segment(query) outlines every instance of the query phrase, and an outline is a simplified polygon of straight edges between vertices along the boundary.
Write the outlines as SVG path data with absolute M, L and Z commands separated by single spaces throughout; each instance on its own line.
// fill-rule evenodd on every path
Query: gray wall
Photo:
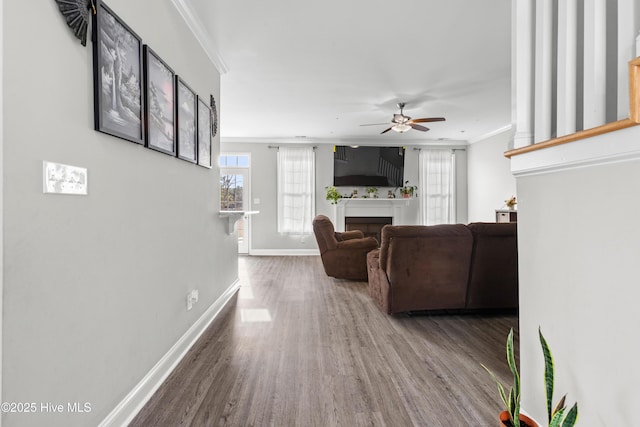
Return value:
M 251 253 L 257 254 L 272 253 L 317 253 L 317 246 L 314 236 L 296 236 L 282 235 L 277 232 L 277 150 L 267 146 L 286 145 L 275 141 L 270 143 L 262 142 L 243 143 L 234 141 L 221 143 L 221 151 L 232 153 L 251 153 L 251 199 L 260 199 L 260 205 L 251 204 L 251 209 L 260 211 L 260 214 L 250 216 L 251 226 Z M 335 220 L 335 207 L 325 199 L 326 187 L 333 184 L 333 143 L 323 142 L 316 145 L 316 214 L 324 214 Z M 458 222 L 467 222 L 467 164 L 465 151 L 457 151 L 457 179 L 458 189 L 457 214 Z M 405 177 L 414 185 L 418 185 L 419 152 L 414 150 L 412 146 L 407 146 L 405 164 Z M 419 200 L 415 200 L 403 211 L 403 224 L 419 224 Z M 338 189 L 343 193 L 351 192 L 354 187 L 342 187 Z M 386 197 L 387 187 L 379 189 L 380 197 Z M 359 187 L 359 194 L 365 194 L 365 187 Z
M 568 392 L 568 402 L 578 401 L 580 408 L 579 425 L 593 427 L 638 425 L 636 407 L 640 397 L 637 385 L 640 380 L 638 328 L 640 317 L 637 307 L 640 296 L 637 265 L 640 252 L 640 229 L 637 225 L 637 213 L 640 209 L 639 187 L 640 177 L 640 160 L 635 160 L 520 177 L 517 182 L 520 201 L 518 231 L 520 263 L 520 322 L 523 407 L 539 421 L 546 420 L 543 384 L 543 361 L 537 334 L 539 325 L 552 349 L 556 366 L 556 400 Z M 628 141 L 639 141 L 640 129 L 635 128 L 598 137 L 604 148 L 621 142 L 619 134 L 624 134 Z M 588 140 L 571 143 L 587 147 L 594 147 Z M 561 159 L 562 147 L 557 147 L 557 159 Z
M 469 222 L 495 222 L 495 210 L 504 208 L 505 202 L 509 197 L 516 194 L 516 181 L 511 172 L 509 159 L 504 157 L 504 152 L 507 151 L 510 137 L 510 131 L 506 131 L 499 134 L 472 144 L 468 146 L 468 198 Z
M 4 41 L 4 255 L 3 400 L 17 402 L 90 402 L 93 411 L 85 414 L 3 414 L 4 426 L 85 426 L 98 424 L 129 392 L 237 277 L 236 239 L 224 233 L 224 223 L 216 216 L 219 209 L 218 168 L 205 169 L 93 130 L 92 57 L 91 42 L 83 48 L 65 24 L 55 2 L 12 1 L 6 2 L 3 21 Z M 132 28 L 202 96 L 219 95 L 219 75 L 170 2 L 113 0 L 108 3 Z M 42 160 L 89 168 L 89 197 L 42 195 Z M 186 312 L 186 293 L 198 287 L 201 299 L 192 311 Z

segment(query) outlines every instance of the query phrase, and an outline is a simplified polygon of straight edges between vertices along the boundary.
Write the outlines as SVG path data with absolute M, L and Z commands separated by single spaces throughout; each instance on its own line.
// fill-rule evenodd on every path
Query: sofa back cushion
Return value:
M 518 308 L 518 274 L 517 223 L 472 223 L 467 226 L 474 236 L 473 249 L 467 299 L 467 309 Z
M 391 304 L 393 312 L 436 309 L 463 308 L 465 303 L 473 239 L 470 230 L 463 224 L 449 224 L 432 226 L 385 226 L 382 230 L 380 254 L 380 267 L 387 275 L 391 288 Z

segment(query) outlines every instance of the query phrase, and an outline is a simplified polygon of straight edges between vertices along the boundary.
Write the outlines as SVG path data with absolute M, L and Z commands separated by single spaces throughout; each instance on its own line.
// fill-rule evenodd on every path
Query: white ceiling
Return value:
M 440 140 L 473 141 L 509 127 L 511 119 L 510 43 L 511 0 L 401 0 L 392 2 L 379 0 L 325 0 L 321 1 L 285 0 L 184 0 L 206 32 L 210 48 L 215 49 L 227 68 L 221 79 L 221 95 L 219 101 L 220 133 L 223 140 L 256 139 L 268 141 L 301 140 L 303 136 L 313 141 L 357 140 L 366 139 L 371 142 L 434 141 Z M 380 135 L 387 125 L 360 127 L 362 123 L 389 123 L 399 101 L 406 102 L 405 113 L 413 118 L 443 116 L 447 121 L 424 124 L 432 130 L 425 133 L 413 130 L 403 134 L 392 132 Z

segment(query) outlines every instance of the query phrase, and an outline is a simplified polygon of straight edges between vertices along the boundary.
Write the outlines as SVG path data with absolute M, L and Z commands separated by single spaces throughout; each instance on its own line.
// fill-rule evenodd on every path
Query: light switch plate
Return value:
M 88 195 L 88 172 L 86 168 L 79 167 L 45 161 L 43 163 L 43 190 L 45 194 Z

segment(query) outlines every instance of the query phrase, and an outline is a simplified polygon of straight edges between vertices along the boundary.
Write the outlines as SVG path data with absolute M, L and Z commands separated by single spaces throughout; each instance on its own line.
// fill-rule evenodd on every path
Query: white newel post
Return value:
M 577 25 L 578 7 L 577 0 L 563 0 L 558 3 L 558 44 L 557 85 L 557 137 L 563 136 L 576 132 L 577 107 L 576 103 L 577 91 Z
M 534 0 L 512 0 L 512 120 L 515 132 L 513 144 L 513 148 L 519 148 L 533 144 L 533 99 L 534 67 L 533 63 L 534 55 Z
M 606 122 L 606 0 L 584 0 L 584 91 L 584 128 L 588 129 L 602 125 Z

